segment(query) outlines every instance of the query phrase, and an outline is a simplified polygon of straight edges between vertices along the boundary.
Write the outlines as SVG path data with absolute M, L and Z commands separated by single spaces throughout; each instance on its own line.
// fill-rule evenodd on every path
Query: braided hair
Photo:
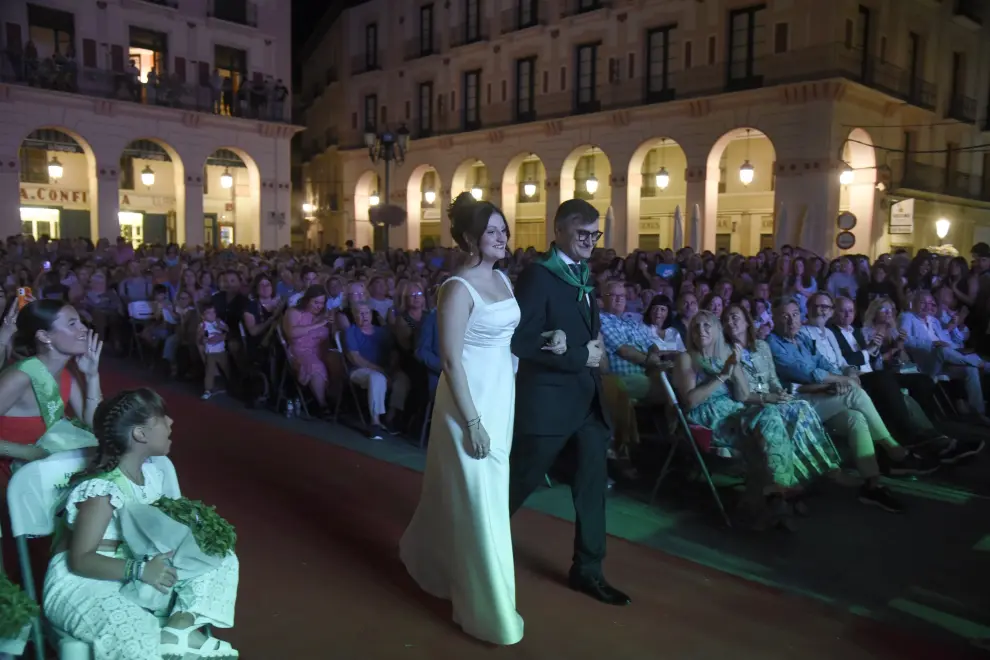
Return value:
M 117 468 L 121 458 L 131 446 L 131 436 L 134 428 L 146 424 L 152 419 L 164 417 L 166 413 L 164 400 L 149 387 L 123 391 L 111 398 L 101 402 L 94 413 L 93 430 L 99 443 L 96 455 L 91 465 L 72 477 L 69 485 L 75 485 L 87 479 L 110 472 Z

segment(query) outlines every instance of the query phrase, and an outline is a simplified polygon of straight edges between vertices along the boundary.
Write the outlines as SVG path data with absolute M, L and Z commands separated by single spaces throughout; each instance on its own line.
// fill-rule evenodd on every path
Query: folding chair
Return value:
M 280 409 L 283 401 L 288 401 L 289 397 L 286 393 L 286 380 L 290 377 L 295 388 L 298 399 L 302 407 L 305 418 L 310 418 L 304 390 L 291 370 L 288 345 L 283 333 L 281 325 L 277 323 L 276 328 L 276 333 L 278 341 L 278 346 L 281 350 L 282 354 L 282 359 L 275 362 L 281 362 L 282 371 L 279 381 L 278 391 L 275 404 L 276 412 Z
M 425 447 L 426 442 L 431 425 L 432 415 L 434 407 L 434 398 L 431 397 L 425 410 L 423 423 L 422 424 L 420 435 L 419 446 L 421 449 Z
M 346 358 L 346 354 L 343 350 L 340 331 L 336 331 L 334 334 L 336 349 L 339 353 L 344 361 L 345 372 L 345 377 L 347 381 L 347 386 L 351 392 L 354 403 L 357 410 L 362 427 L 368 428 L 370 420 L 366 420 L 364 414 L 364 407 L 366 404 L 358 394 L 359 386 L 355 384 L 351 378 L 351 375 L 354 370 L 351 364 Z
M 144 362 L 143 348 L 141 344 L 140 334 L 149 321 L 153 319 L 154 315 L 153 309 L 151 305 L 148 301 L 134 301 L 128 304 L 127 309 L 128 316 L 131 332 L 131 339 L 128 350 L 128 357 L 133 353 L 135 347 L 142 365 Z
M 40 603 L 36 589 L 26 539 L 34 537 L 45 537 L 54 533 L 56 515 L 68 490 L 69 479 L 88 465 L 92 454 L 91 449 L 57 453 L 45 459 L 24 464 L 15 471 L 7 489 L 7 497 L 12 531 L 16 544 L 24 590 L 31 599 Z M 75 653 L 72 657 L 80 657 L 81 648 L 89 649 L 89 645 L 74 638 L 44 621 L 42 616 L 32 622 L 32 637 L 36 660 L 46 660 L 44 643 L 46 635 L 53 646 L 64 652 L 70 649 Z M 150 460 L 164 473 L 164 492 L 167 497 L 177 498 L 181 495 L 174 466 L 167 457 L 156 457 Z
M 731 523 L 703 455 L 712 451 L 712 431 L 703 427 L 689 424 L 679 403 L 674 390 L 665 372 L 661 372 L 659 376 L 671 406 L 675 411 L 678 425 L 683 432 L 683 437 L 679 439 L 689 446 L 706 481 L 718 507 L 719 511 L 727 526 L 732 527 Z M 671 447 L 651 494 L 651 506 L 655 501 L 656 497 L 662 483 L 669 472 L 672 461 L 678 449 L 678 437 L 674 437 Z

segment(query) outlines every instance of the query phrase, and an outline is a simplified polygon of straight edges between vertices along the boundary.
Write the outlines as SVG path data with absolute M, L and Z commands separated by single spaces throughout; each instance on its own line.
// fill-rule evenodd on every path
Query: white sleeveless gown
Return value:
M 499 645 L 515 644 L 523 638 L 523 621 L 515 607 L 515 581 L 509 510 L 509 458 L 514 424 L 515 376 L 510 342 L 521 315 L 514 297 L 487 305 L 472 286 L 461 278 L 451 277 L 466 286 L 475 304 L 465 332 L 462 360 L 471 395 L 491 442 L 489 456 L 477 460 L 466 453 L 463 444 L 465 420 L 459 415 L 445 376 L 441 376 L 435 398 L 427 461 L 419 505 L 400 543 L 400 556 L 410 574 L 425 592 L 452 601 L 454 621 L 473 637 Z

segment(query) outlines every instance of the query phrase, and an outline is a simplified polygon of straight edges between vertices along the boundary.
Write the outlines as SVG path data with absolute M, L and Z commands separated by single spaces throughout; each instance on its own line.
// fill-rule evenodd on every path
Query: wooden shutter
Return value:
M 124 54 L 123 47 L 119 45 L 111 45 L 111 67 L 112 71 L 120 73 L 124 72 Z
M 97 52 L 95 39 L 83 39 L 83 67 L 96 68 L 97 66 Z
M 182 83 L 186 83 L 186 62 L 185 58 L 181 57 L 176 57 L 174 66 L 175 72 Z
M 6 22 L 6 42 L 8 51 L 12 53 L 22 53 L 21 28 L 20 24 L 16 23 Z
M 199 64 L 199 81 L 200 85 L 206 86 L 210 86 L 210 79 L 211 75 L 209 63 L 202 60 Z

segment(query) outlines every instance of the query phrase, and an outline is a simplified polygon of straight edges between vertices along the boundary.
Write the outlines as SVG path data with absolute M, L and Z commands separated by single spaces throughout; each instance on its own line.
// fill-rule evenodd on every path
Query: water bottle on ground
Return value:
M 293 417 L 299 417 L 302 406 L 301 400 L 296 398 L 293 402 Z
M 294 404 L 292 400 L 287 400 L 285 406 L 285 414 L 284 412 L 286 418 L 292 418 L 294 415 Z

